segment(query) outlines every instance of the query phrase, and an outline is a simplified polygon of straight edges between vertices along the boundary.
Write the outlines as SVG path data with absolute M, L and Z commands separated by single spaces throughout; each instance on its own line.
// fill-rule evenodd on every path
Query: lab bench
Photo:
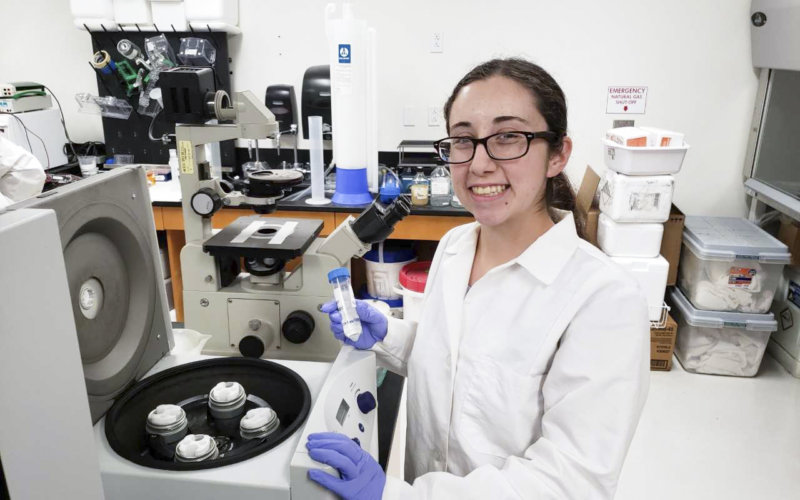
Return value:
M 172 282 L 173 298 L 177 322 L 183 322 L 183 293 L 180 260 L 180 252 L 185 244 L 180 185 L 177 180 L 160 182 L 150 188 L 150 193 L 156 230 L 164 231 L 166 236 L 166 245 Z M 396 225 L 389 239 L 397 239 L 423 241 L 439 241 L 444 234 L 454 227 L 474 221 L 471 215 L 463 209 L 451 207 L 421 207 L 413 206 L 411 214 Z M 278 201 L 277 210 L 269 215 L 274 217 L 312 219 L 322 220 L 324 224 L 320 236 L 326 236 L 349 216 L 359 214 L 366 206 L 345 206 L 332 203 L 324 206 L 313 206 L 306 204 L 303 199 L 296 201 Z M 238 218 L 256 214 L 251 208 L 223 208 L 212 217 L 213 228 L 223 228 Z

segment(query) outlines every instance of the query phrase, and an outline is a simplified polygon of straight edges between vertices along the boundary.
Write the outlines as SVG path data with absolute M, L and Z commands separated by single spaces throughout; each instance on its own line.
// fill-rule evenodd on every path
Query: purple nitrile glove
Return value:
M 325 488 L 340 496 L 343 500 L 380 500 L 386 483 L 385 473 L 375 459 L 354 441 L 343 434 L 327 432 L 310 434 L 306 446 L 312 459 L 330 466 L 338 470 L 340 478 L 331 475 L 319 469 L 312 469 L 308 471 L 308 477 Z
M 386 316 L 366 302 L 360 300 L 356 300 L 356 311 L 359 317 L 362 328 L 362 334 L 355 343 L 344 335 L 341 316 L 335 300 L 324 303 L 319 310 L 330 315 L 331 329 L 335 337 L 339 340 L 358 349 L 364 350 L 371 348 L 375 343 L 384 339 L 387 333 L 388 327 L 388 320 Z

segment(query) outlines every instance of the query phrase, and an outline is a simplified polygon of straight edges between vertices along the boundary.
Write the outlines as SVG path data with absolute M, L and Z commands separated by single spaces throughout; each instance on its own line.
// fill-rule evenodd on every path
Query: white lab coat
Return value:
M 619 475 L 642 409 L 649 384 L 649 326 L 646 301 L 636 282 L 600 251 L 577 236 L 571 214 L 540 237 L 520 257 L 491 270 L 468 290 L 468 283 L 480 226 L 475 223 L 454 228 L 441 240 L 429 273 L 420 323 L 391 319 L 386 338 L 374 347 L 383 366 L 408 377 L 406 482 L 388 477 L 383 498 L 422 499 L 612 499 Z
M 14 143 L 0 136 L 0 208 L 41 193 L 46 179 L 46 175 L 40 162 L 28 151 Z

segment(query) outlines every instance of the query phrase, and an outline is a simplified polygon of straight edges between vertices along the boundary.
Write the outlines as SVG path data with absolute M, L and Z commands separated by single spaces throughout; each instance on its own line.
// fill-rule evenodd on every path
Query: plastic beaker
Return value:
M 78 156 L 78 163 L 79 163 L 82 176 L 87 177 L 98 173 L 98 170 L 96 160 L 96 156 Z

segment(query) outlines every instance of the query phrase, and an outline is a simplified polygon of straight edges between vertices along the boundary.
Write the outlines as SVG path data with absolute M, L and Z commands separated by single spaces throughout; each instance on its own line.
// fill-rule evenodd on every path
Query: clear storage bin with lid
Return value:
M 679 289 L 673 288 L 668 295 L 668 301 L 672 308 L 671 313 L 678 325 L 675 352 L 676 356 L 685 370 L 694 373 L 751 377 L 757 373 L 771 333 L 777 329 L 777 322 L 772 314 L 749 314 L 698 310 L 690 303 Z
M 784 265 L 790 262 L 791 256 L 786 246 L 751 222 L 741 218 L 729 217 L 709 217 L 687 216 L 685 222 L 678 285 L 695 308 L 705 310 L 761 314 L 769 311 Z

